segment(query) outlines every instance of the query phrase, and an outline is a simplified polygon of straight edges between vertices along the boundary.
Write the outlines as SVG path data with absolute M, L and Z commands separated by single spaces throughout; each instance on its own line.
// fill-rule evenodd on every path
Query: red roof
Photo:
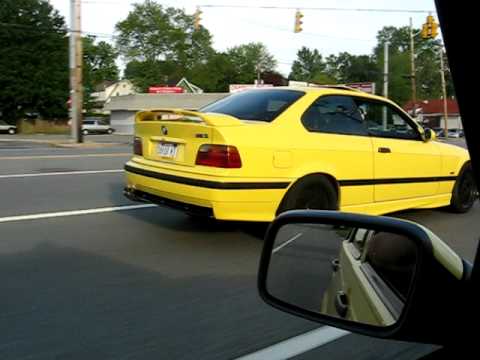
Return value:
M 443 107 L 443 99 L 430 99 L 432 100 L 417 101 L 416 104 L 417 112 L 421 108 L 421 113 L 425 115 L 434 114 L 441 114 L 444 112 Z M 449 114 L 459 114 L 459 110 L 457 101 L 452 99 L 447 99 L 447 109 Z M 413 102 L 409 101 L 403 108 L 408 112 L 412 111 L 413 106 Z

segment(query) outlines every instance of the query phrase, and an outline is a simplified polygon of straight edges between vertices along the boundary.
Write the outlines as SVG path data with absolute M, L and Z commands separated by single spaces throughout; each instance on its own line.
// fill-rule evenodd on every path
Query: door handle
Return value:
M 336 296 L 335 299 L 335 308 L 339 316 L 343 318 L 346 316 L 348 309 L 348 298 L 346 294 L 342 291 L 338 291 Z
M 378 150 L 379 153 L 391 153 L 391 149 L 387 147 L 379 147 Z

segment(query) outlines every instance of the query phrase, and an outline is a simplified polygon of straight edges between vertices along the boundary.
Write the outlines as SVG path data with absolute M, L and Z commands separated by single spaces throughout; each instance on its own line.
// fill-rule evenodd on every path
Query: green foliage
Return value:
M 103 41 L 95 43 L 95 37 L 87 37 L 83 39 L 83 70 L 84 100 L 84 105 L 87 110 L 90 110 L 93 106 L 91 95 L 95 90 L 96 87 L 106 81 L 117 81 L 119 77 L 119 70 L 115 62 L 118 56 L 117 52 L 113 46 Z
M 66 104 L 69 94 L 68 43 L 66 36 L 66 26 L 63 18 L 47 1 L 33 0 L 1 0 L 0 6 L 0 109 L 5 119 L 14 120 L 21 118 L 28 112 L 37 112 L 44 117 L 66 117 L 68 113 Z
M 142 92 L 147 92 L 149 87 L 155 85 L 166 84 L 171 80 L 178 80 L 182 77 L 184 73 L 181 68 L 177 67 L 176 63 L 171 61 L 149 60 L 140 61 L 138 60 L 131 60 L 126 66 L 124 73 L 124 77 L 132 81 L 135 86 Z
M 377 70 L 380 75 L 383 71 L 383 50 L 385 41 L 389 41 L 389 97 L 395 101 L 403 104 L 412 98 L 412 93 L 410 75 L 411 71 L 410 42 L 409 27 L 403 27 L 399 28 L 391 27 L 384 27 L 377 35 L 378 44 L 374 50 L 374 54 L 377 64 Z M 438 40 L 430 39 L 426 40 L 421 38 L 418 29 L 414 29 L 414 39 L 416 74 L 416 81 L 417 99 L 424 99 L 439 98 L 441 95 L 440 66 L 440 54 L 441 44 Z M 383 92 L 383 80 L 381 74 L 377 81 L 377 89 Z M 453 89 L 449 80 L 449 96 L 453 95 Z
M 291 74 L 290 72 L 289 78 L 296 81 L 300 81 L 313 82 L 314 78 L 319 78 L 320 74 L 326 69 L 326 65 L 323 60 L 322 56 L 317 49 L 311 50 L 304 46 L 297 53 L 297 58 L 292 65 Z
M 189 72 L 187 76 L 190 81 L 201 88 L 206 92 L 228 92 L 230 84 L 235 83 L 237 79 L 235 77 L 236 69 L 228 54 L 224 53 L 216 53 L 209 58 L 206 63 L 195 65 Z
M 174 62 L 180 68 L 184 70 L 190 69 L 194 65 L 207 59 L 213 52 L 210 33 L 203 27 L 196 31 L 194 29 L 194 17 L 186 14 L 184 10 L 171 7 L 165 7 L 151 0 L 147 0 L 143 3 L 136 4 L 125 20 L 117 23 L 116 29 L 119 34 L 116 43 L 120 54 L 130 61 L 134 60 L 154 64 L 158 61 Z
M 337 55 L 331 55 L 326 59 L 327 69 L 326 68 L 327 74 L 336 79 L 338 83 L 367 82 L 371 82 L 376 80 L 378 76 L 378 72 L 376 64 L 373 58 L 367 55 L 352 55 L 347 52 L 343 52 Z
M 233 67 L 234 71 L 232 79 L 233 82 L 243 84 L 249 84 L 254 82 L 257 77 L 258 73 L 270 72 L 274 70 L 277 64 L 275 58 L 269 53 L 267 48 L 263 43 L 256 42 L 236 46 L 227 50 L 227 55 Z

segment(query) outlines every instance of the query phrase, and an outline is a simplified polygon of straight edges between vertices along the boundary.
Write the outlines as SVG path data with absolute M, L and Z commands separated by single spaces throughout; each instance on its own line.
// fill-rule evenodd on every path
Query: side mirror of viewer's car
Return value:
M 468 296 L 471 265 L 459 257 L 443 242 L 429 230 L 412 222 L 392 218 L 344 213 L 333 211 L 305 211 L 289 211 L 281 215 L 272 223 L 267 232 L 261 260 L 258 281 L 260 294 L 267 303 L 282 310 L 308 319 L 362 334 L 383 338 L 438 344 L 447 344 L 455 341 L 455 335 L 459 336 L 469 307 Z M 452 329 L 459 329 L 456 334 L 452 334 Z

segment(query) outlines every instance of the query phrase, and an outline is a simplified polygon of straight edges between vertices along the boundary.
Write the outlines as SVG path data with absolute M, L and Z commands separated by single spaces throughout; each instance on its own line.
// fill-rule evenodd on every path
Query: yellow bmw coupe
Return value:
M 223 220 L 270 221 L 279 213 L 292 209 L 332 209 L 369 214 L 383 214 L 410 208 L 431 208 L 447 206 L 455 212 L 466 212 L 471 208 L 477 196 L 468 153 L 465 149 L 435 141 L 435 133 L 429 129 L 425 130 L 397 105 L 387 99 L 342 87 L 321 87 L 257 89 L 234 94 L 196 111 L 173 109 L 157 109 L 138 112 L 135 122 L 134 157 L 125 165 L 126 177 L 125 195 L 132 200 L 152 202 L 180 209 L 194 216 L 208 216 Z

